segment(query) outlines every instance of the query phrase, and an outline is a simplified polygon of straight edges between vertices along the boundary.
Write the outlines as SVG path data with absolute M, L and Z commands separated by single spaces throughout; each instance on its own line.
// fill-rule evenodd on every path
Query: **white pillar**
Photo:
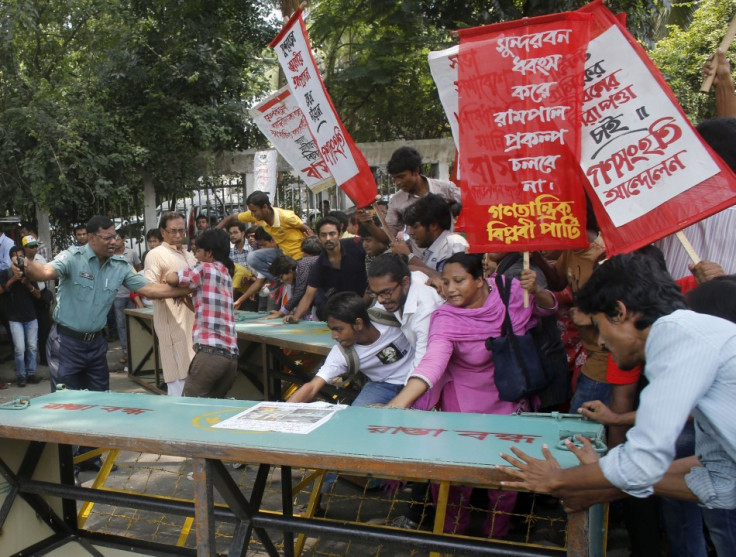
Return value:
M 449 181 L 450 179 L 450 167 L 448 162 L 444 161 L 439 161 L 438 166 L 438 179 Z
M 255 176 L 254 171 L 251 164 L 251 169 L 245 171 L 244 175 L 245 195 L 246 197 L 255 191 Z
M 152 179 L 149 173 L 145 172 L 143 175 L 144 195 L 144 214 L 145 232 L 152 228 L 158 228 L 158 220 L 156 214 L 156 199 L 155 190 Z

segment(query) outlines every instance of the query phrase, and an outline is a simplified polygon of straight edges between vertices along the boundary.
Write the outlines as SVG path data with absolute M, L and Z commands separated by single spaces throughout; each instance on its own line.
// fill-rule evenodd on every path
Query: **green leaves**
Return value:
M 33 201 L 58 214 L 78 213 L 77 220 L 82 220 L 115 199 L 132 199 L 141 188 L 140 177 L 145 170 L 152 175 L 159 191 L 180 195 L 195 184 L 202 170 L 195 167 L 194 158 L 202 151 L 249 147 L 253 136 L 246 132 L 245 104 L 265 91 L 262 64 L 254 59 L 276 32 L 264 8 L 251 2 L 186 0 L 159 3 L 113 0 L 10 0 L 0 5 L 0 199 L 7 200 L 5 209 L 32 215 Z
M 736 3 L 732 0 L 702 0 L 692 12 L 690 20 L 684 19 L 685 27 L 668 26 L 668 35 L 660 41 L 650 53 L 655 63 L 659 67 L 679 102 L 694 124 L 715 116 L 715 103 L 713 93 L 705 94 L 699 92 L 702 81 L 702 68 L 709 55 L 715 52 L 736 12 Z

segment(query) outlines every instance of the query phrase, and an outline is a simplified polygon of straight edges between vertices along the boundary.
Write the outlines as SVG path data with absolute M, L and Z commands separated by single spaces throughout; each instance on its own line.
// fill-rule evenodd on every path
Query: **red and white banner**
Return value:
M 593 15 L 592 34 L 585 70 L 585 101 L 582 118 L 583 135 L 581 165 L 589 180 L 588 190 L 609 255 L 633 250 L 657 240 L 736 203 L 736 177 L 702 140 L 693 129 L 658 69 L 617 17 L 605 7 L 601 1 L 595 1 L 579 11 Z
M 290 90 L 304 115 L 320 153 L 336 182 L 359 208 L 369 205 L 375 201 L 377 189 L 373 175 L 363 155 L 357 148 L 344 127 L 333 105 L 325 87 L 312 54 L 307 32 L 302 17 L 302 10 L 298 9 L 292 16 L 274 40 L 269 45 L 275 51 L 286 78 Z
M 297 104 L 288 87 L 283 87 L 250 110 L 251 117 L 263 134 L 268 138 L 288 164 L 292 166 L 312 192 L 317 193 L 335 184 L 335 181 L 321 155 L 307 124 L 306 117 Z
M 586 247 L 585 222 L 586 207 L 581 173 L 577 161 L 580 147 L 579 118 L 582 109 L 584 56 L 589 37 L 590 15 L 569 12 L 460 31 L 457 86 L 460 153 L 460 183 L 463 194 L 463 207 L 460 224 L 465 232 L 472 252 L 515 251 Z

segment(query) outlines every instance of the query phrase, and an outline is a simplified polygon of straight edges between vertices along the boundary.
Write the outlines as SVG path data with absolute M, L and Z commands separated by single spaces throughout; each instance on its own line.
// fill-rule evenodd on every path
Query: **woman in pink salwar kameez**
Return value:
M 529 409 L 529 401 L 508 402 L 500 400 L 494 381 L 494 365 L 491 352 L 484 347 L 487 338 L 500 336 L 505 310 L 496 288 L 494 275 L 487 280 L 483 278 L 481 255 L 458 253 L 447 260 L 442 272 L 443 294 L 447 301 L 432 314 L 426 353 L 418 366 L 410 375 L 406 387 L 386 406 L 404 408 L 411 407 L 426 410 L 435 408 L 444 411 L 495 414 L 510 414 L 520 409 Z M 535 272 L 526 270 L 519 281 L 513 280 L 509 303 L 509 311 L 514 331 L 521 335 L 537 323 L 536 316 L 553 314 L 556 310 L 556 301 L 551 293 L 537 286 Z M 506 538 L 516 498 L 516 492 L 488 490 L 490 502 L 488 518 L 484 526 L 484 534 L 494 537 Z M 445 532 L 464 533 L 470 520 L 469 501 L 472 487 L 453 486 L 450 490 L 445 526 Z M 525 309 L 523 299 L 524 288 L 530 293 L 531 302 Z

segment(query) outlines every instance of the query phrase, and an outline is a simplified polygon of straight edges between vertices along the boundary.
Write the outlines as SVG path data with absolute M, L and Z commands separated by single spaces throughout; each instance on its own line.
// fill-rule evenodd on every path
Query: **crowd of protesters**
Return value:
M 466 238 L 452 230 L 462 201 L 456 184 L 424 176 L 421 155 L 409 146 L 395 150 L 386 168 L 400 189 L 384 206 L 345 213 L 324 207 L 322 217 L 312 228 L 291 210 L 274 207 L 266 194 L 257 190 L 246 198 L 247 209 L 214 225 L 202 214 L 196 220 L 197 234 L 188 241 L 184 215 L 169 211 L 146 236 L 149 250 L 139 259 L 108 217 L 96 216 L 74 228 L 74 244 L 53 258 L 32 224 L 24 224 L 15 241 L 5 231 L 0 234 L 0 319 L 11 337 L 18 387 L 37 382 L 37 362 L 48 361 L 52 391 L 61 383 L 73 389 L 106 390 L 109 386 L 106 328 L 112 310 L 122 346 L 122 364 L 128 359 L 123 310 L 133 304 L 152 305 L 165 383 L 169 396 L 226 397 L 237 376 L 238 346 L 235 331 L 235 309 L 261 311 L 287 325 L 304 319 L 325 321 L 337 343 L 313 379 L 290 396 L 289 402 L 307 402 L 318 396 L 323 386 L 360 370 L 365 378 L 354 404 L 492 414 L 544 409 L 579 413 L 608 427 L 609 454 L 600 459 L 587 441 L 568 445 L 581 461 L 580 467 L 561 471 L 548 450 L 541 461 L 516 450 L 506 455 L 508 486 L 557 496 L 567 511 L 577 511 L 602 501 L 616 501 L 630 535 L 632 555 L 662 555 L 665 545 L 672 556 L 730 555 L 736 545 L 736 254 L 733 248 L 733 207 L 691 227 L 704 261 L 684 265 L 670 237 L 633 253 L 606 258 L 606 246 L 591 209 L 588 213 L 586 248 L 533 255 L 528 269 L 516 253 L 469 254 Z M 494 377 L 499 372 L 487 341 L 500 335 L 506 312 L 519 335 L 552 318 L 567 357 L 564 394 L 550 405 L 535 394 L 514 400 L 502 397 Z M 705 68 L 715 72 L 721 118 L 702 123 L 697 130 L 724 161 L 736 170 L 736 115 L 732 81 L 723 73 L 724 58 L 721 54 Z M 517 500 L 517 492 L 492 490 L 485 495 L 490 509 L 483 534 L 505 538 Z M 462 534 L 468 529 L 471 487 L 453 487 L 450 492 L 444 530 Z M 393 525 L 417 529 L 427 517 L 411 509 Z M 412 487 L 412 503 L 437 494 L 422 483 Z

